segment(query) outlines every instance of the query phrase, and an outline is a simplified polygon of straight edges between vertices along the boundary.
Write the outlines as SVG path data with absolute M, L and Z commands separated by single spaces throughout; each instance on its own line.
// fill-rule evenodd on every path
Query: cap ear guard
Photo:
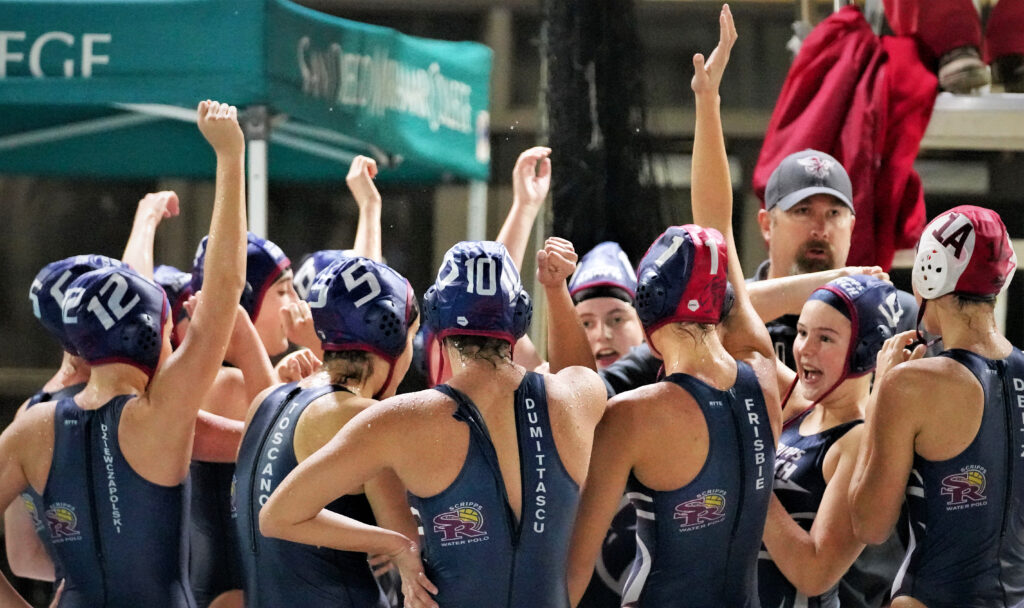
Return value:
M 450 335 L 479 335 L 506 340 L 513 344 L 527 332 L 532 318 L 532 301 L 521 283 L 519 273 L 504 246 L 494 241 L 466 241 L 456 245 L 447 252 L 436 281 L 424 296 L 424 320 L 436 333 L 438 340 Z
M 108 267 L 83 274 L 70 285 L 64 302 L 62 317 L 68 337 L 82 358 L 95 365 L 107 363 L 127 363 L 152 376 L 159 362 L 163 344 L 163 330 L 170 308 L 166 295 L 160 287 L 128 268 Z
M 72 282 L 80 276 L 90 271 L 106 267 L 125 267 L 121 261 L 105 256 L 93 254 L 74 256 L 48 264 L 37 274 L 30 288 L 29 295 L 34 315 L 44 327 L 61 345 L 64 350 L 72 354 L 79 354 L 67 336 L 62 319 L 62 309 L 67 290 Z
M 944 215 L 937 218 L 927 226 L 919 241 L 912 273 L 912 284 L 924 299 L 934 299 L 953 292 L 960 278 L 967 267 L 975 245 L 976 238 L 973 228 L 966 217 L 948 217 Z M 945 224 L 947 232 L 944 245 L 941 229 Z

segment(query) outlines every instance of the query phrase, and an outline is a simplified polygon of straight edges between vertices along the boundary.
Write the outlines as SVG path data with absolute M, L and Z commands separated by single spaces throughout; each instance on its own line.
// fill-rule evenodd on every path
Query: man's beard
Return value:
M 830 242 L 819 240 L 812 240 L 806 242 L 801 246 L 796 255 L 792 274 L 803 274 L 835 269 L 834 256 Z M 821 257 L 809 257 L 807 252 L 811 249 L 819 249 L 825 254 Z

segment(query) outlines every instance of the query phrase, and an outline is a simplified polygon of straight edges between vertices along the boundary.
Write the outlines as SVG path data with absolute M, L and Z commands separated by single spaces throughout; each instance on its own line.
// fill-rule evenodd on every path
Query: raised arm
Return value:
M 378 170 L 376 163 L 373 159 L 361 155 L 354 158 L 346 178 L 346 182 L 359 208 L 359 216 L 353 249 L 357 255 L 368 258 L 378 262 L 382 262 L 381 219 L 382 199 L 373 182 Z
M 205 263 L 205 288 L 201 293 L 189 329 L 182 343 L 153 378 L 147 395 L 152 408 L 150 423 L 161 429 L 166 447 L 182 448 L 172 453 L 181 456 L 184 476 L 191 452 L 192 431 L 201 396 L 209 389 L 221 366 L 232 330 L 245 276 L 246 227 L 244 197 L 244 138 L 237 121 L 237 111 L 233 106 L 207 101 L 199 103 L 198 114 L 199 128 L 216 153 L 217 163 L 215 197 Z
M 726 239 L 728 247 L 728 278 L 735 291 L 735 301 L 731 314 L 722 324 L 726 332 L 723 343 L 736 358 L 745 358 L 754 351 L 767 358 L 774 355 L 770 337 L 751 304 L 736 249 L 732 226 L 733 192 L 721 121 L 719 87 L 737 34 L 729 6 L 724 5 L 719 17 L 720 42 L 706 62 L 700 53 L 693 57 L 695 72 L 691 85 L 695 94 L 696 118 L 692 164 L 692 205 L 694 222 L 702 226 L 718 229 Z
M 550 187 L 551 175 L 550 149 L 545 147 L 533 147 L 521 153 L 513 170 L 513 203 L 496 240 L 505 246 L 520 272 L 525 253 L 534 222 L 547 196 Z
M 556 237 L 550 237 L 546 240 L 544 249 L 537 252 L 537 279 L 545 288 L 548 319 L 548 357 L 551 373 L 556 373 L 562 369 L 575 365 L 587 367 L 596 371 L 597 366 L 583 326 L 577 314 L 568 290 L 566 280 L 575 270 L 578 257 L 570 241 Z
M 152 279 L 154 272 L 153 251 L 156 230 L 162 219 L 179 215 L 179 201 L 177 195 L 172 191 L 162 191 L 155 193 L 149 193 L 139 201 L 131 232 L 121 259 L 146 278 Z
M 192 459 L 205 462 L 232 463 L 236 461 L 238 448 L 243 435 L 244 425 L 243 421 L 214 414 L 200 409 L 196 421 L 192 453 Z
M 869 275 L 888 282 L 889 277 L 880 266 L 852 266 L 843 268 L 755 281 L 745 285 L 753 306 L 759 317 L 766 323 L 787 314 L 799 314 L 805 302 L 816 289 L 837 278 L 859 274 Z

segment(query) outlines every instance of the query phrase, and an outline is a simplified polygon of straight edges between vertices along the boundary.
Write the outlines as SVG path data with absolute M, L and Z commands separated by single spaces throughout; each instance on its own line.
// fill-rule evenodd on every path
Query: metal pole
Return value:
M 247 155 L 248 159 L 247 172 L 248 216 L 250 230 L 257 235 L 266 238 L 268 233 L 268 179 L 267 175 L 268 163 L 268 149 L 267 140 L 269 129 L 267 106 L 252 106 L 246 109 L 243 126 L 247 139 Z
M 812 23 L 811 17 L 812 15 L 812 5 L 811 0 L 800 0 L 800 20 L 805 23 L 810 24 Z
M 480 180 L 471 180 L 469 186 L 469 198 L 467 208 L 467 240 L 486 240 L 487 216 L 487 203 L 488 185 L 486 181 Z

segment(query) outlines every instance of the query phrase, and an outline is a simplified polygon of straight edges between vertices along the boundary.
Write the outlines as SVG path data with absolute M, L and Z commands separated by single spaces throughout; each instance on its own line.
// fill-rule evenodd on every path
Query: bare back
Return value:
M 396 439 L 404 437 L 394 455 L 394 469 L 412 494 L 422 497 L 434 496 L 452 485 L 463 469 L 470 440 L 470 430 L 466 423 L 455 419 L 456 402 L 437 390 L 429 390 L 390 399 L 388 416 L 395 423 L 386 425 L 388 433 L 394 433 Z M 547 392 L 547 407 L 558 455 L 570 476 L 579 484 L 583 481 L 589 460 L 594 428 L 603 410 L 604 396 L 595 373 L 583 368 L 569 368 L 556 375 L 545 375 L 544 385 Z M 466 395 L 480 412 L 495 450 L 511 508 L 520 518 L 522 506 L 521 467 L 513 397 L 524 376 L 522 367 L 510 367 L 485 375 L 465 373 L 453 378 L 449 385 Z M 413 438 L 433 438 L 417 442 Z

